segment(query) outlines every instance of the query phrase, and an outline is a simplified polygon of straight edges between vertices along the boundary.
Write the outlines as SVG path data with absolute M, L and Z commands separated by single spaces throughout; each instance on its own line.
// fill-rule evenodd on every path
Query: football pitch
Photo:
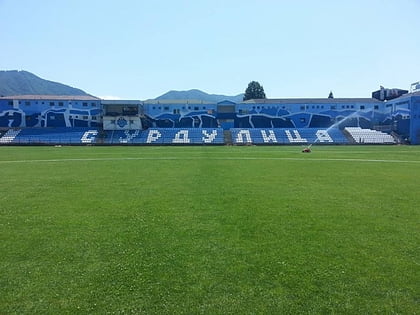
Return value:
M 420 146 L 314 146 L 312 154 L 301 153 L 300 146 L 268 146 L 130 147 L 87 147 L 0 147 L 0 314 L 118 313 L 178 314 L 419 314 L 420 304 Z

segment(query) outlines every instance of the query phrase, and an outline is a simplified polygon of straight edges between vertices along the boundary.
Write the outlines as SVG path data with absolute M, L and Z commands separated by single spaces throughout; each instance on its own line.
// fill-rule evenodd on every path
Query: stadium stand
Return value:
M 151 128 L 146 130 L 128 130 L 108 131 L 105 137 L 104 143 L 111 144 L 184 144 L 224 144 L 223 128 Z
M 250 129 L 244 128 L 232 128 L 230 130 L 232 134 L 232 140 L 233 144 L 308 144 L 312 143 L 333 144 L 340 144 L 349 143 L 348 139 L 345 136 L 338 128 L 323 129 L 315 128 L 285 128 L 263 129 L 254 128 Z
M 16 137 L 20 132 L 22 130 L 18 129 L 9 129 L 0 139 L 0 143 L 6 144 L 7 143 L 12 143 Z
M 360 127 L 347 127 L 344 129 L 351 137 L 355 143 L 364 144 L 392 144 L 397 143 L 392 135 L 380 131 L 369 129 L 363 129 Z
M 60 128 L 33 128 L 11 129 L 0 139 L 0 143 L 27 144 L 84 144 L 95 143 L 96 137 L 98 133 L 98 130 L 94 128 L 84 128 L 80 127 L 76 128 L 69 128 L 64 127 Z

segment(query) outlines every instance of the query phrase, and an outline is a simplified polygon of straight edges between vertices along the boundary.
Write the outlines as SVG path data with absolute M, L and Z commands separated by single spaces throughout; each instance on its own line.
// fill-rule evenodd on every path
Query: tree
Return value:
M 266 97 L 263 87 L 256 81 L 251 81 L 248 85 L 247 89 L 245 90 L 245 94 L 243 98 L 243 102 L 244 101 L 251 99 L 265 99 Z
M 333 93 L 334 92 L 330 91 L 328 98 L 334 98 Z

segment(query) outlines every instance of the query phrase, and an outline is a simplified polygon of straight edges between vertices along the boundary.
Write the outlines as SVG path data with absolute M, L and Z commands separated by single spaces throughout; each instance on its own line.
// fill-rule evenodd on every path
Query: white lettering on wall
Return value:
M 181 130 L 175 134 L 175 138 L 172 141 L 172 143 L 190 143 L 190 139 L 188 137 L 188 130 Z
M 92 143 L 94 142 L 96 137 L 98 133 L 98 131 L 96 130 L 89 130 L 85 132 L 81 138 L 81 142 L 84 143 Z
M 247 143 L 252 143 L 252 141 L 249 130 L 240 130 L 238 134 L 237 135 L 236 139 L 236 143 L 242 143 L 246 142 Z M 245 141 L 244 142 L 244 137 L 245 137 Z
M 205 143 L 212 143 L 215 139 L 217 135 L 217 130 L 213 130 L 210 134 L 205 130 L 202 130 L 203 138 L 202 136 L 202 141 Z
M 125 134 L 126 137 L 125 138 L 121 137 L 119 138 L 119 142 L 122 143 L 128 143 L 132 141 L 135 137 L 137 137 L 140 131 L 138 130 L 137 129 L 134 133 L 130 134 L 129 130 L 125 130 L 124 134 Z
M 318 142 L 333 142 L 333 140 L 328 133 L 327 130 L 317 130 L 316 134 Z
M 150 130 L 147 137 L 146 143 L 151 143 L 156 141 L 163 135 L 157 130 Z
M 277 143 L 277 140 L 273 130 L 269 130 L 268 132 L 269 134 L 268 136 L 265 130 L 261 130 L 261 134 L 265 143 L 269 143 L 271 141 L 275 143 Z
M 308 142 L 307 139 L 301 137 L 298 131 L 293 129 L 294 137 L 289 130 L 285 130 L 285 132 L 287 136 L 290 143 L 306 143 Z

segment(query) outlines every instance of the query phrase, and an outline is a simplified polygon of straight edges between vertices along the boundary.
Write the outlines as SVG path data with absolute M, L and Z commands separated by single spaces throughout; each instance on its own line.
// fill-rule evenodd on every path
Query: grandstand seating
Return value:
M 1 137 L 0 138 L 0 143 L 4 143 L 2 144 L 8 143 L 12 143 L 16 137 L 20 132 L 22 130 L 18 129 L 10 129 Z
M 151 128 L 146 130 L 133 130 L 107 131 L 104 143 L 113 144 L 190 144 L 224 144 L 223 129 L 221 128 Z
M 396 143 L 395 139 L 390 135 L 386 133 L 380 131 L 369 129 L 363 129 L 359 127 L 347 127 L 344 129 L 351 137 L 355 143 L 364 144 L 391 144 Z
M 0 144 L 119 144 L 178 144 L 185 145 L 208 144 L 225 144 L 224 130 L 220 128 L 151 128 L 144 130 L 128 130 L 104 131 L 99 135 L 98 129 L 82 127 L 69 128 L 60 127 L 58 128 L 13 128 L 1 131 L 0 136 Z M 320 129 L 316 128 L 274 128 L 270 129 L 254 128 L 234 128 L 230 129 L 231 140 L 233 144 L 312 144 L 316 143 L 325 144 L 342 144 L 355 143 L 378 144 L 392 144 L 397 142 L 391 135 L 379 131 L 357 127 L 346 127 L 343 132 L 337 128 Z M 225 141 L 230 142 L 230 138 Z
M 94 143 L 98 130 L 94 128 L 69 128 L 62 127 L 58 128 L 33 128 L 11 129 L 2 137 L 0 139 L 0 143 L 27 144 L 83 144 Z
M 235 144 L 308 144 L 312 143 L 333 144 L 338 144 L 349 143 L 348 139 L 345 136 L 339 129 L 335 128 L 326 129 L 312 128 L 283 128 L 263 129 L 255 128 L 251 129 L 243 128 L 233 128 L 229 130 L 232 132 L 232 142 Z

